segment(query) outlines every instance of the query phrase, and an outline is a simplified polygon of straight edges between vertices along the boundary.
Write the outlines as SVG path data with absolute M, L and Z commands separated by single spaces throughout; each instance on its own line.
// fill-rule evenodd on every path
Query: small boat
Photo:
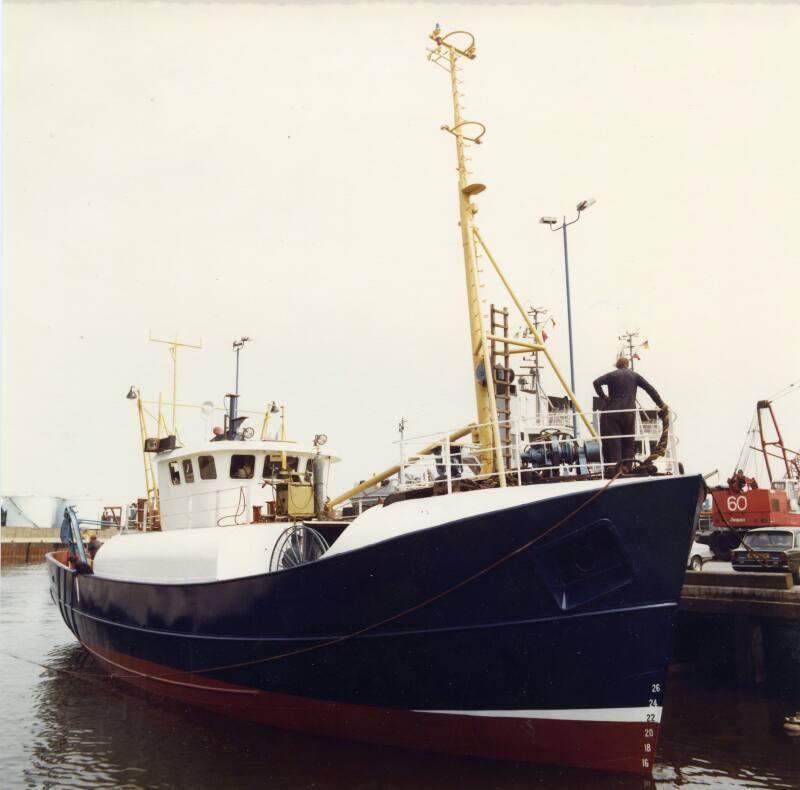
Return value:
M 400 463 L 336 496 L 327 494 L 327 470 L 337 459 L 321 434 L 306 444 L 255 436 L 238 411 L 238 390 L 230 396 L 225 425 L 213 441 L 181 447 L 175 435 L 143 439 L 152 459 L 149 529 L 112 538 L 97 553 L 92 567 L 80 542 L 47 557 L 51 595 L 76 638 L 114 676 L 144 689 L 241 719 L 294 730 L 424 750 L 648 774 L 653 768 L 680 590 L 704 484 L 700 477 L 681 474 L 674 462 L 662 473 L 645 457 L 630 474 L 603 466 L 601 441 L 509 285 L 508 290 L 529 330 L 528 338 L 513 337 L 493 320 L 487 332 L 479 303 L 477 255 L 480 250 L 506 281 L 472 222 L 482 185 L 467 181 L 464 147 L 478 142 L 486 129 L 461 117 L 455 71 L 476 55 L 472 36 L 434 30 L 429 58 L 451 76 L 455 120 L 446 129 L 455 139 L 459 168 L 459 204 L 469 307 L 471 360 L 478 420 L 416 441 L 401 435 Z M 547 414 L 547 425 L 520 414 L 520 396 L 508 358 L 515 353 L 538 353 L 552 365 L 585 432 L 580 437 Z M 67 525 L 76 536 L 79 519 L 67 509 Z M 346 519 L 339 508 L 348 502 L 360 503 Z

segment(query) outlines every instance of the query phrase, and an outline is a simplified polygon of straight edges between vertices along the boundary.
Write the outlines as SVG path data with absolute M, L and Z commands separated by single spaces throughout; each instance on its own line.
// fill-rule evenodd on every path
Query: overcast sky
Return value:
M 289 436 L 304 441 L 323 430 L 342 457 L 332 488 L 341 489 L 396 461 L 397 421 L 405 415 L 412 435 L 459 426 L 475 418 L 452 140 L 439 126 L 452 121 L 447 74 L 426 61 L 427 36 L 436 22 L 476 34 L 478 57 L 463 71 L 466 117 L 486 123 L 485 144 L 472 151 L 475 178 L 489 187 L 478 199 L 478 227 L 522 298 L 551 310 L 557 322 L 548 343 L 566 371 L 568 365 L 562 239 L 537 223 L 540 215 L 570 213 L 578 199 L 598 199 L 569 234 L 578 397 L 589 404 L 592 379 L 611 368 L 623 330 L 637 329 L 651 342 L 637 366 L 677 413 L 681 455 L 688 470 L 730 472 L 757 403 L 800 378 L 797 274 L 798 109 L 800 7 L 762 4 L 432 6 L 420 4 L 286 6 L 254 3 L 8 3 L 4 7 L 3 357 L 2 492 L 92 496 L 120 503 L 141 494 L 143 486 L 135 408 L 124 396 L 133 383 L 149 398 L 171 398 L 169 351 L 147 340 L 150 332 L 204 345 L 180 357 L 178 400 L 219 404 L 233 385 L 233 338 L 253 336 L 242 355 L 242 407 L 259 411 L 271 398 L 287 404 Z M 800 445 L 799 399 L 793 394 L 775 403 L 788 446 Z M 209 427 L 197 411 L 179 415 L 185 440 L 203 436 Z M 509 303 L 487 279 L 486 302 Z

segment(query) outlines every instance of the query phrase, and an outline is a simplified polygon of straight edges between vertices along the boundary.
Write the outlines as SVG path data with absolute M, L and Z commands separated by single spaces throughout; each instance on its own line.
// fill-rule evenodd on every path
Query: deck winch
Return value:
M 553 477 L 559 475 L 561 466 L 577 466 L 576 473 L 583 475 L 590 473 L 589 464 L 596 464 L 601 463 L 601 444 L 599 439 L 592 439 L 582 440 L 570 438 L 562 438 L 555 435 L 547 437 L 543 437 L 541 441 L 534 442 L 526 446 L 521 457 L 523 466 L 531 466 L 537 469 L 547 469 Z

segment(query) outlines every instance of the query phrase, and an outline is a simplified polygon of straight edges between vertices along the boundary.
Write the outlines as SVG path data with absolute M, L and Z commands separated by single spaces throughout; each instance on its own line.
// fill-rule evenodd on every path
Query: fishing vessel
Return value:
M 464 149 L 479 142 L 486 128 L 461 116 L 457 72 L 477 54 L 473 36 L 435 29 L 428 58 L 449 74 L 455 120 L 444 129 L 454 137 L 458 167 L 459 218 L 468 296 L 471 362 L 478 419 L 427 437 L 401 438 L 399 463 L 335 497 L 327 493 L 327 470 L 337 459 L 321 433 L 305 444 L 254 432 L 238 410 L 238 391 L 229 395 L 226 421 L 212 441 L 182 447 L 175 435 L 143 437 L 151 464 L 147 499 L 160 529 L 120 535 L 99 548 L 92 567 L 80 541 L 47 557 L 51 594 L 71 632 L 113 676 L 147 690 L 242 719 L 296 730 L 418 749 L 649 774 L 655 755 L 678 600 L 702 491 L 702 478 L 656 469 L 651 452 L 628 473 L 604 465 L 602 443 L 473 221 L 482 184 L 468 181 Z M 536 352 L 551 366 L 584 433 L 578 437 L 560 424 L 521 413 L 511 356 Z M 479 258 L 489 260 L 530 332 L 527 337 L 510 337 L 491 313 L 488 332 L 479 295 Z M 389 479 L 394 483 L 358 513 L 344 519 L 340 507 Z M 67 508 L 66 523 L 76 536 L 79 519 Z

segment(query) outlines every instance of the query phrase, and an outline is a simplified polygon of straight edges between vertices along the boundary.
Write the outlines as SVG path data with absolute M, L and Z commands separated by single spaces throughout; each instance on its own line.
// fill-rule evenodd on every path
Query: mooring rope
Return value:
M 13 659 L 39 667 L 45 670 L 72 676 L 87 682 L 96 682 L 91 678 L 105 679 L 109 679 L 109 673 L 105 672 L 91 672 L 72 670 L 50 664 L 47 664 L 5 651 L 2 654 Z

